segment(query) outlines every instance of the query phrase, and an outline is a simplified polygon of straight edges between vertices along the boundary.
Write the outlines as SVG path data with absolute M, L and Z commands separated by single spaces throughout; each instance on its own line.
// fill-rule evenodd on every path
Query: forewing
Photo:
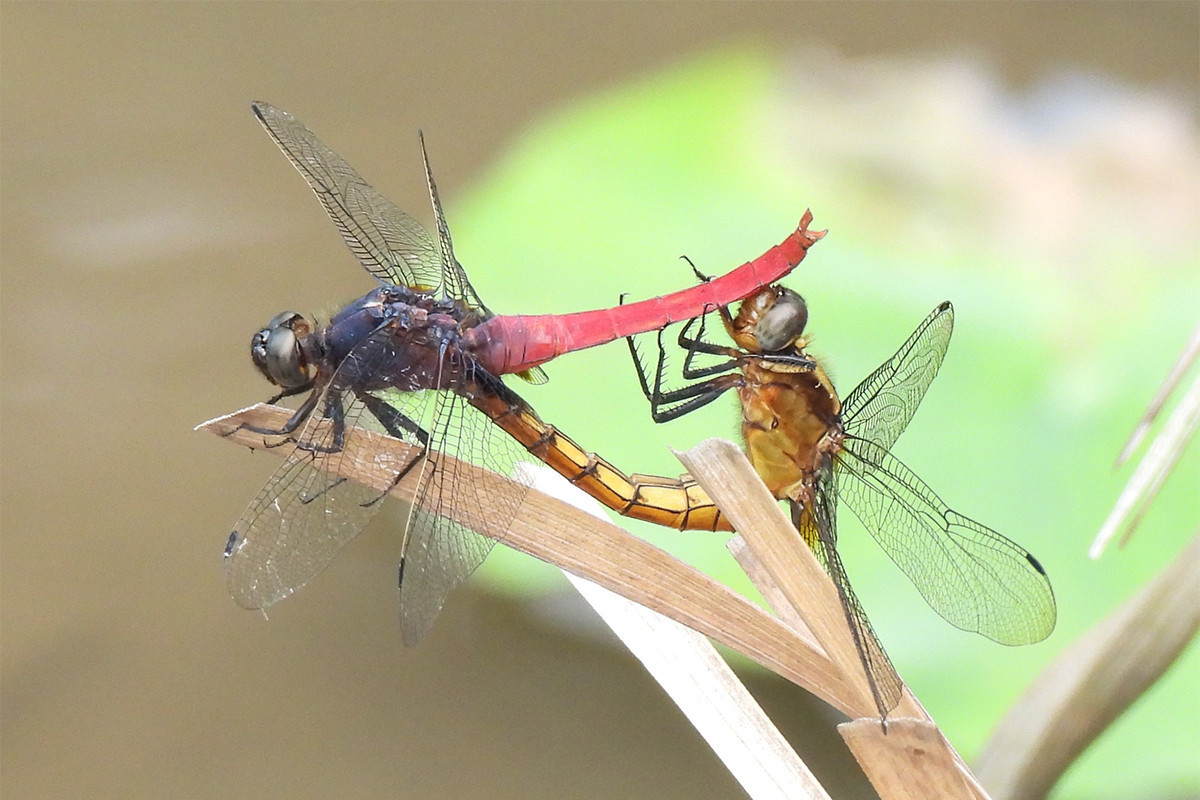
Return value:
M 454 255 L 452 242 L 441 203 L 431 169 L 422 134 L 420 138 L 423 160 L 435 221 L 441 258 L 441 290 L 444 295 L 457 299 L 478 310 L 487 318 L 492 314 L 483 303 L 466 276 L 465 271 Z
M 341 547 L 360 532 L 382 504 L 381 492 L 339 477 L 340 470 L 350 462 L 362 463 L 391 481 L 411 466 L 421 453 L 420 442 L 410 432 L 400 431 L 413 447 L 398 454 L 382 446 L 379 439 L 340 443 L 339 429 L 359 426 L 378 431 L 383 429 L 350 388 L 361 375 L 377 368 L 389 349 L 381 333 L 354 350 L 331 380 L 316 410 L 295 440 L 297 445 L 249 506 L 230 536 L 225 555 L 226 580 L 230 593 L 239 604 L 248 608 L 263 608 L 285 598 L 325 569 Z M 420 418 L 424 393 L 409 393 L 399 396 L 405 405 L 398 411 L 410 418 Z
M 831 471 L 827 468 L 818 473 L 813 507 L 801 509 L 797 527 L 837 588 L 844 612 L 878 709 L 882 719 L 899 702 L 903 689 L 903 684 L 877 637 L 852 588 L 836 547 L 836 513 L 837 499 Z
M 1038 561 L 1023 548 L 992 530 L 948 508 L 924 482 L 877 443 L 848 437 L 835 469 L 838 494 L 897 565 L 905 572 L 931 607 L 954 626 L 979 633 L 1001 644 L 1022 645 L 1044 640 L 1053 630 L 1056 618 L 1055 600 L 1047 576 Z
M 442 268 L 437 247 L 423 226 L 395 206 L 372 187 L 343 159 L 325 145 L 291 114 L 261 102 L 256 102 L 251 105 L 261 123 L 280 148 L 307 181 L 338 228 L 347 245 L 367 270 L 378 279 L 391 284 L 431 291 L 441 288 Z
M 948 301 L 938 306 L 918 327 L 897 352 L 857 386 L 844 401 L 842 414 L 847 433 L 876 443 L 885 450 L 889 450 L 911 420 L 929 386 L 942 364 L 953 331 L 953 309 Z
M 423 468 L 418 496 L 409 525 L 400 569 L 400 608 L 402 635 L 406 644 L 414 644 L 428 631 L 449 594 L 483 562 L 496 540 L 503 538 L 527 490 L 528 478 L 516 482 L 514 467 L 518 461 L 532 459 L 525 449 L 460 394 L 438 392 L 431 427 L 435 449 L 454 458 L 444 458 L 435 451 Z M 497 379 L 483 374 L 481 384 L 471 388 L 475 392 L 505 391 Z M 515 480 L 508 482 L 481 480 L 487 470 Z

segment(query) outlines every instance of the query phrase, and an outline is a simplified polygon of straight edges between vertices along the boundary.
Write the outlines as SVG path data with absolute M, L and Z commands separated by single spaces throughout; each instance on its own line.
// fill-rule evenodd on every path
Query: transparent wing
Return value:
M 359 440 L 356 445 L 342 446 L 344 429 L 357 426 L 382 432 L 383 427 L 351 389 L 364 375 L 376 370 L 389 350 L 380 334 L 354 350 L 331 379 L 317 408 L 295 440 L 296 446 L 246 510 L 230 536 L 225 553 L 226 582 L 233 598 L 246 608 L 264 608 L 288 596 L 326 568 L 341 547 L 357 535 L 381 506 L 381 492 L 339 477 L 340 466 L 348 460 L 364 464 L 394 480 L 413 465 L 425 449 L 415 431 L 398 429 L 409 448 L 395 451 L 371 444 L 380 440 Z M 425 393 L 406 393 L 397 412 L 411 419 L 421 419 L 427 398 Z
M 454 255 L 452 242 L 430 165 L 424 141 L 423 134 L 420 134 L 420 141 L 424 167 L 432 206 L 441 254 L 442 275 L 441 292 L 445 295 L 462 301 L 469 306 L 482 312 L 484 318 L 493 315 L 483 303 L 467 278 L 465 271 Z
M 378 279 L 388 283 L 432 292 L 444 289 L 443 264 L 437 247 L 425 228 L 386 199 L 364 180 L 348 163 L 325 145 L 295 117 L 266 103 L 254 102 L 252 109 L 268 133 L 309 184 L 341 233 L 347 245 L 367 270 Z
M 441 391 L 437 396 L 431 431 L 435 450 L 425 467 L 405 542 L 400 571 L 400 610 L 402 634 L 406 645 L 415 643 L 428 631 L 449 594 L 483 562 L 496 540 L 503 538 L 527 489 L 527 482 L 498 482 L 480 480 L 485 470 L 512 478 L 518 461 L 531 458 L 526 450 L 461 395 Z M 487 375 L 481 385 L 472 388 L 473 393 L 506 391 L 499 381 Z
M 922 480 L 875 442 L 848 437 L 835 469 L 838 495 L 850 508 L 893 561 L 902 569 L 932 608 L 953 625 L 1007 645 L 1022 645 L 1044 640 L 1055 627 L 1056 609 L 1052 588 L 1042 567 L 1030 553 L 996 532 L 948 508 Z
M 836 586 L 842 606 L 881 718 L 886 718 L 887 713 L 896 706 L 902 694 L 903 684 L 877 637 L 852 588 L 836 547 L 836 524 L 837 498 L 831 473 L 828 466 L 818 474 L 813 509 L 793 506 L 793 517 L 798 529 Z
M 400 619 L 403 642 L 409 646 L 416 644 L 428 632 L 451 592 L 468 577 L 484 560 L 494 544 L 492 540 L 479 535 L 457 523 L 415 507 L 409 528 L 409 543 L 401 563 L 400 580 Z
M 529 457 L 525 449 L 458 393 L 432 390 L 405 392 L 385 388 L 356 396 L 351 386 L 384 385 L 389 381 L 378 369 L 391 361 L 400 345 L 382 329 L 353 350 L 334 376 L 320 404 L 323 416 L 310 419 L 297 438 L 298 445 L 241 518 L 226 550 L 226 572 L 230 593 L 244 607 L 261 608 L 284 598 L 325 569 L 342 546 L 360 532 L 385 499 L 379 491 L 337 477 L 343 460 L 352 459 L 395 482 L 412 468 L 421 472 L 402 547 L 400 596 L 402 630 L 406 643 L 415 643 L 428 630 L 449 593 L 483 561 L 496 540 L 503 537 L 528 487 L 522 483 L 478 480 L 486 469 L 510 477 L 518 460 Z M 525 404 L 495 378 L 477 369 L 467 394 L 502 393 L 510 404 Z M 407 444 L 397 455 L 385 438 L 343 437 L 340 432 L 354 426 L 386 434 Z
M 845 400 L 842 411 L 846 433 L 873 442 L 888 451 L 911 420 L 925 393 L 942 364 L 953 330 L 953 310 L 950 302 L 944 302 L 935 309 L 918 327 L 892 358 L 885 362 L 855 388 Z

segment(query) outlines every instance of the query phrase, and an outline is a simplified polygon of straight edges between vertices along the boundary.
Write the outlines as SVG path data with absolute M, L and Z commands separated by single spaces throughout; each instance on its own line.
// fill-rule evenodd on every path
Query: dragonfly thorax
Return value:
M 743 364 L 743 379 L 738 390 L 743 413 L 742 432 L 751 462 L 775 497 L 803 502 L 810 500 L 813 479 L 826 457 L 837 454 L 843 435 L 840 400 L 819 363 L 801 370 L 794 365 L 763 358 L 746 358 Z

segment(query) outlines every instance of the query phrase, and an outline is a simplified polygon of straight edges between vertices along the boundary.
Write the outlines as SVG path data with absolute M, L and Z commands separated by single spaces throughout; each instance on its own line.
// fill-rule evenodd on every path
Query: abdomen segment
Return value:
M 543 422 L 527 407 L 516 406 L 499 397 L 477 397 L 473 403 L 536 457 L 606 506 L 625 516 L 683 530 L 731 531 L 730 524 L 701 486 L 689 477 L 679 479 L 637 474 L 627 475 L 605 459 L 580 447 L 577 443 L 554 427 Z

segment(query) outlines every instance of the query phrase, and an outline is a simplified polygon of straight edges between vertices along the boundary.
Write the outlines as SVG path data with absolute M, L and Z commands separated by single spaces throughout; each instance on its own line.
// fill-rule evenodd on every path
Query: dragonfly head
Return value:
M 251 355 L 255 365 L 270 382 L 286 390 L 304 387 L 313 381 L 313 369 L 306 347 L 312 326 L 305 317 L 295 312 L 285 311 L 275 316 L 267 325 L 253 336 L 251 346 Z
M 805 301 L 798 293 L 788 288 L 776 285 L 762 289 L 744 302 L 734 323 L 735 338 L 740 346 L 752 352 L 767 353 L 778 352 L 793 347 L 801 338 L 808 320 L 808 313 Z

